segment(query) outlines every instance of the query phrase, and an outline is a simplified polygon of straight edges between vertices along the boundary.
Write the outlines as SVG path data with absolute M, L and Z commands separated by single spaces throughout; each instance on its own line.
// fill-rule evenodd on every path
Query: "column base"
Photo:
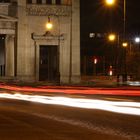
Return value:
M 77 84 L 81 82 L 81 76 L 72 76 L 71 78 L 68 76 L 61 76 L 60 79 L 60 83 L 71 84 Z
M 22 76 L 18 75 L 17 78 L 19 81 L 31 82 L 35 82 L 36 81 L 35 76 L 27 75 L 20 75 Z
M 81 82 L 81 76 L 77 75 L 79 76 L 75 75 L 77 76 L 72 76 L 71 79 L 71 83 L 73 84 L 77 84 Z

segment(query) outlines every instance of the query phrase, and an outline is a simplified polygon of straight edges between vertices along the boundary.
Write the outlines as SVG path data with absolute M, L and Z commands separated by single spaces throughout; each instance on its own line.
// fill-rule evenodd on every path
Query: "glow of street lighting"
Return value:
M 114 4 L 115 2 L 115 0 L 106 0 L 106 4 L 110 6 Z
M 123 42 L 122 45 L 123 47 L 127 47 L 128 45 L 128 43 L 127 42 Z
M 114 34 L 110 34 L 108 37 L 109 41 L 115 41 L 116 37 L 116 35 Z
M 94 59 L 94 64 L 97 64 L 97 58 Z
M 47 21 L 46 26 L 47 30 L 51 30 L 53 26 L 53 25 L 50 20 L 50 17 L 48 17 L 48 23 Z
M 46 28 L 49 30 L 51 30 L 53 26 L 51 22 L 49 22 L 46 24 Z
M 135 40 L 136 43 L 140 43 L 140 37 L 136 37 Z

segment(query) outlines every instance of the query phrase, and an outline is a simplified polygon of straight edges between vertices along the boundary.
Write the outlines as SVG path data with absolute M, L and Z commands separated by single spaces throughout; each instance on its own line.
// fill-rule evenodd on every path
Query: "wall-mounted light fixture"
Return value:
M 48 16 L 48 20 L 46 24 L 46 26 L 47 30 L 51 30 L 53 28 L 53 24 L 51 23 L 50 16 Z

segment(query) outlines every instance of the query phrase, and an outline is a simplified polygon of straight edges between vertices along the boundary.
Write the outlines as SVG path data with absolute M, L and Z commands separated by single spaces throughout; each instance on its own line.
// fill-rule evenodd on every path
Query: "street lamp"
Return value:
M 127 73 L 126 62 L 126 52 L 127 54 L 126 49 L 128 45 L 128 43 L 126 41 L 126 0 L 123 0 L 123 41 L 122 45 L 125 49 L 125 55 L 124 53 L 125 63 L 124 65 L 126 66 L 124 66 L 125 68 L 124 72 L 125 70 L 125 74 L 127 77 Z M 109 6 L 110 6 L 114 5 L 116 1 L 114 0 L 106 0 L 106 4 Z M 127 80 L 126 78 L 125 81 Z M 112 36 L 111 38 L 113 38 Z
M 140 37 L 136 37 L 135 40 L 135 42 L 139 44 L 140 42 Z
M 124 74 L 123 81 L 127 81 L 127 63 L 126 65 L 127 61 L 126 63 L 127 59 L 127 52 L 126 48 L 128 47 L 128 44 L 125 40 L 126 40 L 126 0 L 123 0 L 123 37 L 124 41 L 126 42 L 122 42 L 124 43 L 122 44 L 125 49 L 125 67 Z
M 126 0 L 123 0 L 123 34 L 124 32 L 123 36 L 124 34 L 124 40 L 125 38 L 126 26 Z
M 123 42 L 122 45 L 124 48 L 128 47 L 128 43 L 127 42 Z
M 126 24 L 126 0 L 123 0 L 123 32 L 124 38 L 125 40 L 125 36 Z M 111 6 L 113 6 L 116 2 L 116 0 L 105 0 L 106 5 Z
M 112 42 L 114 42 L 116 39 L 116 35 L 112 33 L 108 35 L 108 40 Z
M 112 6 L 115 2 L 115 0 L 107 0 L 105 1 L 108 6 Z
M 47 21 L 46 26 L 47 30 L 51 30 L 53 28 L 53 24 L 51 22 L 50 17 L 48 17 L 48 23 Z

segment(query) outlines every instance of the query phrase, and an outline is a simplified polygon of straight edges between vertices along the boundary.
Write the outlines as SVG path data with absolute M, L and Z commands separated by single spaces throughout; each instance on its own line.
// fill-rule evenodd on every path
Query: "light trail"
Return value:
M 105 89 L 101 88 L 97 88 L 81 87 L 74 87 L 58 86 L 50 86 L 34 87 L 28 87 L 22 86 L 24 87 L 19 86 L 15 86 L 0 84 L 0 88 L 3 89 L 15 91 L 19 92 L 24 91 L 31 92 L 35 92 L 52 93 L 58 93 L 63 94 L 61 93 L 68 94 L 88 94 L 86 95 L 90 94 L 105 95 L 121 95 L 125 96 L 123 95 L 134 96 L 140 96 L 140 88 L 136 89 L 131 89 L 127 88 L 125 89 L 115 88 L 117 89 L 109 88 L 110 89 L 104 88 Z
M 96 109 L 113 112 L 119 113 L 132 115 L 136 115 L 140 116 L 140 103 L 138 102 L 127 102 L 107 101 L 103 100 L 87 99 L 72 98 L 64 97 L 52 97 L 48 96 L 30 95 L 24 95 L 19 93 L 13 94 L 5 93 L 1 93 L 0 96 L 0 98 L 14 99 L 19 100 L 27 101 L 36 102 L 44 104 L 61 105 L 73 107 L 79 108 L 92 109 Z
M 127 84 L 133 86 L 140 86 L 140 82 L 138 81 L 128 81 Z

